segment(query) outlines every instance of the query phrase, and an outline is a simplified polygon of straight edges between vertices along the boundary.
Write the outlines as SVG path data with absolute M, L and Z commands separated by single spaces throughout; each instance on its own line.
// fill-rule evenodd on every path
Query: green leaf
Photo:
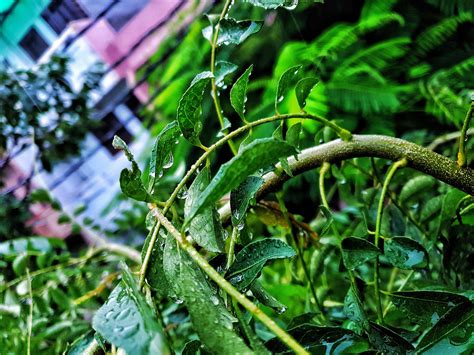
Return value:
M 156 292 L 158 296 L 163 297 L 173 295 L 170 285 L 163 269 L 164 247 L 166 241 L 168 237 L 166 233 L 163 229 L 160 229 L 159 234 L 151 253 L 146 274 L 146 279 L 151 288 Z M 148 248 L 153 231 L 153 229 L 149 232 L 142 249 L 142 262 Z
M 30 237 L 26 238 L 19 238 L 1 243 L 0 244 L 0 255 L 5 257 L 9 256 L 13 256 L 24 253 L 27 254 L 30 252 L 41 253 L 48 253 L 52 252 L 56 248 L 65 248 L 65 244 L 64 241 L 56 238 L 36 237 Z
M 417 347 L 417 352 L 421 353 L 429 349 L 439 342 L 446 338 L 452 337 L 451 343 L 456 343 L 459 345 L 471 339 L 472 337 L 472 331 L 474 324 L 474 303 L 470 302 L 466 302 L 457 305 L 449 310 L 421 339 Z M 459 337 L 459 330 L 462 335 L 465 335 Z M 465 341 L 460 342 L 460 338 Z M 472 349 L 472 342 L 471 344 L 471 351 Z
M 94 331 L 90 330 L 90 331 L 84 334 L 80 337 L 78 338 L 71 344 L 66 353 L 68 355 L 81 355 L 85 353 L 85 352 L 94 340 Z
M 236 156 L 226 163 L 222 165 L 216 175 L 212 180 L 208 187 L 203 191 L 197 203 L 193 206 L 193 210 L 189 212 L 185 225 L 189 224 L 190 220 L 203 208 L 214 203 L 226 193 L 233 189 L 237 188 L 248 176 L 254 173 L 259 169 L 266 167 L 272 164 L 281 157 L 285 157 L 296 153 L 296 150 L 287 143 L 269 138 L 265 138 L 255 140 L 244 147 Z
M 411 179 L 405 184 L 400 193 L 399 198 L 402 203 L 406 202 L 433 188 L 436 183 L 436 179 L 430 176 L 422 175 Z
M 278 239 L 271 238 L 267 239 L 259 240 L 246 245 L 236 256 L 234 262 L 226 274 L 226 278 L 235 286 L 241 290 L 246 289 L 258 276 L 266 263 L 271 260 L 294 257 L 296 254 L 294 250 L 284 242 Z
M 262 185 L 264 181 L 262 178 L 255 176 L 249 176 L 234 190 L 231 191 L 230 198 L 230 204 L 232 216 L 232 224 L 236 226 L 240 225 L 244 219 L 246 213 L 249 206 L 255 198 L 256 193 Z
M 132 165 L 132 169 L 122 169 L 120 176 L 120 186 L 123 193 L 127 196 L 136 200 L 148 202 L 152 200 L 151 196 L 150 196 L 145 188 L 141 179 L 142 173 L 137 164 L 132 153 L 130 151 L 126 143 L 118 136 L 114 136 L 113 142 L 113 146 L 115 149 L 124 151 L 125 155 Z
M 264 289 L 260 282 L 257 280 L 252 283 L 250 287 L 251 292 L 257 300 L 264 305 L 274 309 L 278 313 L 283 313 L 288 309 L 285 305 L 281 303 L 274 297 Z
M 302 128 L 302 124 L 299 122 L 289 127 L 287 132 L 286 135 L 286 142 L 291 145 L 297 149 L 299 148 L 300 140 L 300 136 Z
M 230 62 L 224 61 L 217 61 L 215 65 L 215 71 L 214 71 L 216 86 L 220 87 L 224 85 L 224 80 L 226 76 L 236 71 L 238 67 L 238 66 Z
M 198 146 L 202 145 L 199 139 L 199 136 L 202 130 L 202 123 L 200 119 L 202 109 L 201 107 L 205 89 L 213 76 L 212 72 L 206 71 L 195 76 L 190 85 L 181 98 L 178 105 L 177 114 L 177 119 L 179 127 L 185 139 L 194 145 Z
M 93 319 L 93 328 L 105 339 L 110 343 L 125 350 L 129 354 L 150 354 L 163 352 L 163 347 L 160 329 L 157 321 L 154 316 L 154 312 L 148 305 L 144 299 L 142 294 L 137 288 L 136 281 L 129 270 L 125 265 L 122 280 L 116 288 L 111 293 L 107 301 L 96 313 Z
M 420 214 L 420 222 L 422 223 L 426 223 L 430 221 L 440 215 L 441 207 L 442 207 L 443 197 L 442 195 L 433 198 L 427 201 L 427 202 L 423 207 Z
M 250 75 L 254 65 L 250 65 L 247 69 L 236 81 L 232 87 L 230 93 L 230 100 L 231 104 L 234 109 L 239 115 L 241 119 L 245 121 L 245 104 L 247 100 L 247 89 Z
M 352 270 L 358 266 L 376 257 L 382 253 L 375 245 L 364 239 L 355 237 L 348 237 L 341 242 L 343 261 L 347 269 Z
M 384 241 L 384 254 L 392 265 L 401 269 L 405 269 L 409 270 L 414 269 L 423 268 L 428 265 L 428 254 L 425 248 L 419 243 L 414 240 L 407 237 L 393 237 Z
M 220 222 L 219 216 L 215 206 L 211 205 L 203 209 L 190 221 L 189 228 L 189 234 L 199 245 L 211 252 L 224 252 L 224 230 Z M 210 180 L 210 171 L 208 167 L 205 167 L 195 179 L 189 189 L 185 203 L 184 213 L 185 219 L 193 209 L 195 204 L 199 201 L 199 197 L 209 184 Z
M 15 273 L 17 276 L 21 276 L 25 275 L 26 271 L 26 269 L 29 259 L 29 255 L 25 253 L 23 255 L 23 253 L 15 257 L 12 264 L 12 268 Z
M 161 177 L 165 168 L 170 168 L 173 163 L 173 158 L 172 151 L 175 144 L 176 144 L 181 132 L 176 121 L 173 121 L 165 126 L 161 132 L 159 133 L 157 137 L 151 153 L 150 166 L 150 177 L 148 185 L 149 191 L 152 191 L 157 178 Z
M 245 20 L 238 21 L 232 18 L 225 18 L 220 21 L 220 27 L 218 36 L 217 41 L 217 46 L 234 44 L 237 45 L 243 42 L 250 36 L 255 33 L 259 32 L 263 24 L 263 21 L 259 21 Z M 203 29 L 202 32 L 203 36 L 210 42 L 212 43 L 213 35 L 213 29 L 212 24 Z
M 370 329 L 368 333 L 369 339 L 371 343 L 379 352 L 387 354 L 410 354 L 414 352 L 414 348 L 409 342 L 399 335 L 393 331 L 385 327 L 380 325 L 373 322 L 369 322 Z
M 343 328 L 333 327 L 324 327 L 306 323 L 293 328 L 287 332 L 308 351 L 312 354 L 349 354 L 362 353 L 370 348 L 369 347 L 366 340 L 349 330 Z M 280 339 L 275 337 L 266 342 L 266 347 L 273 353 L 292 353 L 288 348 Z
M 298 0 L 244 0 L 247 2 L 255 6 L 260 7 L 267 9 L 275 9 L 279 7 L 283 7 L 289 10 L 291 10 L 295 8 L 298 4 Z
M 417 322 L 433 324 L 448 311 L 456 305 L 462 303 L 469 301 L 466 297 L 453 293 L 441 291 L 406 291 L 394 292 L 390 294 L 392 303 L 411 319 Z
M 317 78 L 312 77 L 308 77 L 302 79 L 297 82 L 295 89 L 297 100 L 300 108 L 303 109 L 306 105 L 306 100 L 309 95 L 315 86 L 317 85 L 319 81 Z
M 363 307 L 362 301 L 360 299 L 357 291 L 351 286 L 344 300 L 344 312 L 348 318 L 354 322 L 362 329 L 367 329 L 368 325 L 368 320 L 367 315 Z
M 278 104 L 284 100 L 287 93 L 289 87 L 294 84 L 295 81 L 299 79 L 301 72 L 302 65 L 298 65 L 288 69 L 280 76 L 277 87 L 277 91 L 275 99 L 275 111 L 278 112 Z

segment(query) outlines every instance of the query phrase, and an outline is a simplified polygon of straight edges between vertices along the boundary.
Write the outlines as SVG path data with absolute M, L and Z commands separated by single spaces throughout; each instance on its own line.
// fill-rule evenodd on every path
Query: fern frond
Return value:
M 456 14 L 464 13 L 465 12 L 470 13 L 474 13 L 474 1 L 470 0 L 427 0 L 428 3 L 438 8 L 445 14 L 450 16 Z
M 359 22 L 355 27 L 355 31 L 358 36 L 360 36 L 370 31 L 376 30 L 386 25 L 394 22 L 399 24 L 400 26 L 404 26 L 404 20 L 402 16 L 396 13 L 384 13 L 377 15 L 372 16 Z
M 339 52 L 349 47 L 355 43 L 359 39 L 354 32 L 354 26 L 346 24 L 336 24 L 330 28 L 317 38 L 312 44 L 312 49 L 314 54 L 318 57 L 325 57 L 330 55 L 334 55 Z
M 393 6 L 398 0 L 366 0 L 362 9 L 361 13 L 360 20 L 366 20 L 373 16 L 390 13 Z

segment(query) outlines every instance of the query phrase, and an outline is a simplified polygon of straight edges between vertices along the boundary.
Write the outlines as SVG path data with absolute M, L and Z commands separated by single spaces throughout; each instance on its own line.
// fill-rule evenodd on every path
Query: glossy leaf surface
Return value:
M 234 190 L 231 191 L 230 198 L 230 204 L 232 216 L 232 224 L 237 227 L 242 221 L 245 217 L 247 209 L 254 199 L 257 191 L 261 187 L 263 183 L 263 179 L 259 177 L 255 176 L 250 176 Z
M 247 100 L 247 89 L 250 75 L 254 65 L 250 65 L 246 70 L 236 81 L 232 87 L 230 94 L 230 101 L 232 106 L 242 119 L 245 120 L 245 104 Z
M 419 243 L 407 237 L 394 237 L 384 241 L 384 254 L 392 265 L 402 269 L 417 269 L 426 267 L 428 263 L 428 254 L 425 248 Z
M 244 20 L 239 21 L 232 18 L 225 18 L 220 21 L 220 27 L 218 36 L 217 41 L 217 46 L 226 45 L 237 45 L 243 42 L 250 36 L 260 31 L 263 23 L 262 21 L 258 21 Z M 202 32 L 204 37 L 210 42 L 212 42 L 213 33 L 212 26 L 207 26 L 209 27 L 204 28 Z
M 364 239 L 360 238 L 352 237 L 348 237 L 343 240 L 341 244 L 343 253 L 343 260 L 344 264 L 347 268 L 351 270 L 364 263 L 376 257 L 382 253 L 375 245 Z

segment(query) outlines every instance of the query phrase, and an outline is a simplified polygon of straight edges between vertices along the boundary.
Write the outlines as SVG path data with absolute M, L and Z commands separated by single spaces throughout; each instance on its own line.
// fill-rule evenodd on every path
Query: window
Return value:
M 46 50 L 48 49 L 49 45 L 33 27 L 23 38 L 19 43 L 20 45 L 34 61 L 37 61 Z
M 112 8 L 106 16 L 107 19 L 110 24 L 117 32 L 121 30 L 127 23 L 129 21 L 139 12 L 146 6 L 149 0 L 135 0 L 132 2 L 126 1 L 120 2 Z
M 113 112 L 111 112 L 106 115 L 103 118 L 98 124 L 98 127 L 94 128 L 92 132 L 102 144 L 109 152 L 113 156 L 119 152 L 113 148 L 112 143 L 114 135 L 117 135 L 121 138 L 128 144 L 132 141 L 132 136 L 119 120 Z
M 83 10 L 77 3 L 75 0 L 53 0 L 46 10 L 43 12 L 42 16 L 43 18 L 57 34 L 61 33 L 71 21 L 87 17 L 86 13 Z

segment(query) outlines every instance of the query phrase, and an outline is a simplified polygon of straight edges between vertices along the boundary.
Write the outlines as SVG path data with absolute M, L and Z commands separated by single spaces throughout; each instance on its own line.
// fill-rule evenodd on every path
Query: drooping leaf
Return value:
M 309 95 L 315 86 L 317 85 L 319 81 L 317 78 L 312 77 L 308 77 L 302 79 L 297 82 L 295 89 L 297 100 L 300 108 L 303 109 L 306 105 L 306 100 Z
M 275 111 L 278 112 L 278 104 L 284 100 L 288 90 L 290 86 L 294 84 L 298 80 L 301 75 L 302 69 L 301 71 L 302 65 L 298 65 L 288 69 L 280 76 L 277 87 L 277 91 L 275 99 Z
M 96 313 L 93 319 L 93 328 L 106 340 L 110 343 L 125 350 L 128 354 L 143 354 L 160 353 L 164 352 L 160 327 L 154 316 L 154 311 L 150 308 L 137 288 L 136 281 L 125 265 L 122 280 L 112 292 L 107 301 Z
M 411 343 L 410 343 L 400 335 L 389 329 L 373 322 L 369 322 L 369 329 L 368 333 L 369 339 L 371 343 L 374 348 L 382 353 L 391 354 L 411 354 L 414 352 L 414 348 Z
M 342 253 L 344 265 L 350 270 L 354 269 L 358 266 L 376 257 L 382 253 L 375 245 L 364 239 L 355 237 L 349 237 L 344 239 L 341 243 L 342 249 Z
M 441 291 L 427 291 L 421 290 L 419 291 L 403 291 L 391 293 L 391 299 L 394 305 L 410 318 L 418 322 L 433 324 L 449 310 L 458 304 L 467 302 L 468 298 L 457 294 Z
M 344 312 L 348 318 L 354 322 L 362 329 L 367 329 L 368 325 L 368 318 L 363 306 L 362 302 L 359 297 L 358 292 L 354 288 L 354 286 L 351 286 L 344 300 Z
M 353 332 L 343 328 L 318 326 L 311 324 L 303 324 L 289 330 L 288 333 L 294 337 L 296 341 L 304 347 L 308 351 L 313 354 L 332 354 L 355 353 L 361 353 L 369 349 L 367 341 Z M 285 344 L 284 344 L 277 338 L 273 338 L 266 342 L 266 347 L 273 353 L 292 353 Z
M 284 242 L 278 239 L 271 238 L 267 239 L 259 240 L 246 245 L 236 256 L 234 262 L 226 274 L 226 278 L 235 286 L 239 289 L 246 289 L 258 276 L 266 263 L 271 260 L 294 257 L 296 254 L 294 250 Z
M 179 101 L 177 112 L 177 119 L 179 127 L 185 139 L 194 145 L 200 145 L 199 136 L 202 130 L 202 123 L 200 118 L 202 109 L 201 107 L 204 93 L 207 86 L 213 76 L 211 72 L 207 71 L 196 75 L 192 82 Z
M 255 280 L 250 287 L 250 289 L 255 298 L 264 305 L 274 309 L 278 313 L 283 313 L 286 311 L 287 307 L 280 302 L 273 296 L 267 292 L 258 280 Z
M 232 106 L 242 119 L 245 120 L 245 104 L 247 100 L 247 89 L 250 75 L 254 65 L 250 65 L 247 69 L 236 81 L 232 87 L 230 93 L 230 101 Z
M 191 221 L 189 225 L 189 233 L 191 236 L 199 245 L 212 252 L 222 252 L 224 249 L 224 230 L 220 222 L 219 216 L 215 206 L 211 205 L 201 210 Z M 205 167 L 194 180 L 188 191 L 184 211 L 185 218 L 187 218 L 189 214 L 193 209 L 201 194 L 209 184 L 210 178 L 210 172 L 208 167 Z
M 164 127 L 157 137 L 151 153 L 150 164 L 150 176 L 148 186 L 149 191 L 152 191 L 156 181 L 163 173 L 163 170 L 170 167 L 173 163 L 173 159 L 172 150 L 181 132 L 176 121 L 173 121 Z
M 223 195 L 231 190 L 236 188 L 250 175 L 254 173 L 259 169 L 269 166 L 281 157 L 285 157 L 296 153 L 295 149 L 287 143 L 278 141 L 270 138 L 264 138 L 255 140 L 244 147 L 236 156 L 226 163 L 222 165 L 216 175 L 208 186 L 202 193 L 198 201 L 190 212 L 185 222 L 185 225 L 189 224 L 190 220 L 202 209 L 215 202 Z
M 217 61 L 215 65 L 215 70 L 214 72 L 216 85 L 220 87 L 224 85 L 224 80 L 226 76 L 236 71 L 238 67 L 236 64 L 226 61 Z
M 236 189 L 231 191 L 230 198 L 230 204 L 232 216 L 232 224 L 237 227 L 242 221 L 245 217 L 247 209 L 254 199 L 256 193 L 263 183 L 265 181 L 261 178 L 256 176 L 250 176 L 245 179 L 243 183 L 239 185 Z
M 250 36 L 255 33 L 259 32 L 263 24 L 263 21 L 259 21 L 245 20 L 238 21 L 232 18 L 225 18 L 220 21 L 220 27 L 218 36 L 217 41 L 217 46 L 234 44 L 237 45 L 243 42 Z M 202 32 L 203 36 L 210 42 L 212 43 L 213 33 L 213 29 L 210 25 L 203 29 Z
M 384 241 L 384 254 L 392 265 L 402 269 L 406 269 L 408 270 L 422 268 L 426 267 L 428 263 L 428 254 L 425 248 L 419 243 L 408 237 L 394 237 Z
M 267 9 L 275 9 L 281 7 L 283 7 L 289 10 L 291 10 L 295 8 L 298 4 L 298 0 L 245 0 L 245 2 L 249 2 L 251 4 L 255 6 L 260 7 Z
M 429 176 L 422 175 L 411 179 L 405 184 L 400 193 L 399 198 L 401 202 L 406 202 L 414 198 L 424 192 L 428 190 L 433 188 L 436 183 L 436 181 L 433 177 Z
M 132 165 L 132 169 L 122 169 L 120 176 L 120 186 L 123 193 L 127 196 L 136 200 L 148 202 L 152 200 L 151 196 L 148 193 L 141 179 L 142 173 L 137 164 L 132 153 L 130 151 L 126 143 L 118 136 L 114 136 L 113 142 L 113 146 L 115 149 L 124 151 L 125 155 Z
M 472 336 L 474 325 L 474 303 L 470 302 L 464 302 L 466 303 L 461 303 L 450 309 L 421 339 L 417 347 L 417 352 L 421 353 L 426 351 L 445 339 L 450 337 L 449 342 L 453 345 L 462 345 L 466 343 L 471 350 L 473 349 Z

